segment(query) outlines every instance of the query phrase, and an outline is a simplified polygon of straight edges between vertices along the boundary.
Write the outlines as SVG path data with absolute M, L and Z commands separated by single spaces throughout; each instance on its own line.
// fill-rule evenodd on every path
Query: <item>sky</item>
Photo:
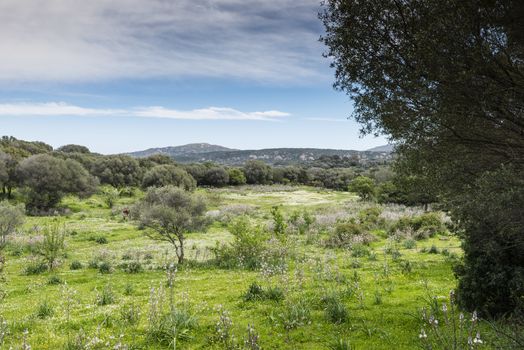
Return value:
M 45 141 L 55 147 L 66 144 L 82 144 L 97 152 L 107 154 L 135 151 L 150 148 L 205 142 L 240 149 L 254 149 L 284 147 L 307 147 L 363 150 L 388 143 L 384 137 L 360 137 L 359 125 L 351 119 L 352 103 L 346 95 L 333 89 L 334 73 L 329 60 L 322 55 L 326 49 L 319 40 L 323 27 L 317 17 L 319 0 L 34 0 L 1 0 L 0 8 L 0 134 L 14 136 L 21 139 Z

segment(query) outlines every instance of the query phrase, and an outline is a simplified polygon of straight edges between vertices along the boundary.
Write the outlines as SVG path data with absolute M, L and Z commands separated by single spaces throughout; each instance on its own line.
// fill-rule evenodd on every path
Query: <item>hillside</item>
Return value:
M 350 158 L 361 164 L 372 163 L 381 163 L 390 160 L 392 156 L 389 151 L 363 151 L 347 150 L 304 148 L 278 148 L 255 150 L 233 150 L 220 146 L 216 146 L 205 144 L 197 144 L 204 146 L 200 147 L 192 145 L 151 149 L 144 151 L 129 153 L 133 157 L 146 157 L 153 154 L 166 154 L 172 157 L 177 161 L 182 163 L 203 162 L 213 162 L 226 165 L 239 165 L 244 163 L 249 160 L 261 160 L 272 165 L 303 164 L 313 164 L 318 161 L 321 157 L 331 157 Z
M 170 156 L 174 158 L 181 156 L 185 156 L 204 153 L 210 152 L 231 151 L 235 150 L 222 146 L 205 143 L 193 143 L 191 144 L 159 148 L 151 148 L 146 150 L 134 152 L 129 153 L 129 155 L 140 158 L 145 157 L 156 154 L 165 154 Z

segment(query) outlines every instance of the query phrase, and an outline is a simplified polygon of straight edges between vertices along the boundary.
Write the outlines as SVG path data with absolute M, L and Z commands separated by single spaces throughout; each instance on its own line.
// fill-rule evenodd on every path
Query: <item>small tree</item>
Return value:
M 277 237 L 281 237 L 285 235 L 287 227 L 287 225 L 284 219 L 284 217 L 279 206 L 275 206 L 271 208 L 271 213 L 273 220 L 273 231 Z
M 44 260 L 48 266 L 49 270 L 53 270 L 56 266 L 59 258 L 65 250 L 65 241 L 66 231 L 64 226 L 57 223 L 53 223 L 46 226 L 42 228 L 43 237 L 43 241 L 39 245 L 37 252 Z
M 108 186 L 101 189 L 101 196 L 104 202 L 110 210 L 111 209 L 112 209 L 116 202 L 119 196 L 119 191 L 115 188 L 111 186 Z
M 19 227 L 23 224 L 25 218 L 23 205 L 19 205 L 15 206 L 11 205 L 6 201 L 2 201 L 0 204 L 0 253 L 4 249 L 7 243 L 7 239 L 9 235 L 13 233 Z M 2 258 L 0 255 L 0 259 Z
M 171 243 L 174 246 L 179 265 L 183 263 L 185 258 L 184 251 L 185 236 L 188 232 L 205 228 L 208 222 L 205 217 L 206 205 L 202 197 L 192 194 L 174 186 L 167 186 L 159 188 L 150 188 L 144 198 L 133 208 L 132 212 L 133 218 L 138 219 L 139 225 L 148 228 L 145 232 L 150 238 Z
M 373 198 L 375 194 L 375 185 L 373 179 L 363 176 L 357 176 L 349 185 L 349 191 L 357 193 L 363 200 L 369 200 Z

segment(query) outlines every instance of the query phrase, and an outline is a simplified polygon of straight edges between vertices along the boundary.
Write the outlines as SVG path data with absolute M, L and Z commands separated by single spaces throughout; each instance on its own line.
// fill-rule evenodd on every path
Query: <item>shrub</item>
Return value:
M 99 244 L 106 244 L 108 243 L 108 239 L 104 236 L 99 236 L 95 237 L 94 241 Z
M 383 227 L 385 223 L 385 219 L 381 218 L 380 216 L 382 213 L 382 209 L 378 207 L 372 207 L 361 210 L 358 214 L 359 223 L 368 229 L 374 229 Z
M 178 339 L 189 339 L 191 330 L 192 330 L 198 327 L 198 320 L 188 307 L 183 307 L 179 308 L 176 308 L 162 315 L 156 323 L 150 326 L 148 330 L 148 335 L 157 342 L 169 346 L 173 346 L 173 342 Z
M 44 319 L 50 317 L 54 314 L 54 309 L 52 305 L 46 300 L 45 300 L 39 304 L 37 308 L 36 315 L 37 318 Z
M 325 242 L 325 246 L 332 248 L 345 248 L 350 247 L 353 242 L 355 237 L 364 235 L 363 227 L 353 221 L 341 221 L 336 224 L 334 231 Z
M 104 261 L 97 265 L 97 267 L 100 273 L 105 274 L 109 274 L 113 272 L 113 268 L 110 262 Z
M 53 223 L 42 228 L 43 239 L 37 246 L 37 252 L 44 260 L 47 263 L 49 270 L 53 270 L 57 266 L 59 257 L 64 253 L 65 249 L 65 239 L 66 233 L 65 228 L 57 223 Z
M 269 300 L 280 301 L 284 299 L 284 292 L 281 288 L 277 287 L 269 287 L 266 289 L 261 286 L 254 281 L 248 288 L 242 299 L 246 301 Z
M 433 245 L 429 248 L 428 253 L 431 254 L 439 254 L 439 252 L 438 248 L 434 245 Z
M 48 284 L 51 285 L 59 285 L 63 283 L 63 281 L 59 276 L 53 275 L 48 278 Z
M 277 287 L 268 287 L 265 291 L 265 296 L 268 300 L 279 301 L 283 300 L 285 296 L 284 293 L 284 292 L 281 288 L 276 286 Z
M 134 288 L 133 284 L 129 283 L 127 283 L 124 288 L 124 295 L 129 296 L 133 294 L 134 292 Z
M 253 270 L 258 269 L 261 265 L 263 261 L 263 256 L 268 248 L 268 240 L 270 236 L 261 226 L 256 226 L 252 225 L 247 217 L 240 217 L 232 222 L 229 226 L 229 231 L 234 235 L 234 241 L 228 245 L 218 245 L 212 250 L 215 255 L 215 260 L 218 266 L 226 268 L 242 267 Z
M 425 239 L 429 237 L 432 237 L 437 233 L 445 231 L 445 226 L 439 214 L 434 212 L 426 213 L 421 215 L 412 217 L 403 217 L 396 221 L 390 228 L 390 234 L 402 233 L 412 235 L 416 239 Z
M 103 306 L 112 304 L 116 301 L 116 297 L 112 288 L 110 285 L 106 285 L 99 293 L 97 292 L 95 303 L 100 306 Z
M 77 260 L 75 260 L 71 262 L 70 266 L 70 270 L 78 270 L 83 268 L 83 264 L 79 261 Z
M 311 323 L 310 313 L 310 309 L 307 301 L 303 299 L 301 300 L 288 302 L 285 307 L 282 314 L 280 315 L 282 326 L 283 324 L 284 329 L 288 331 L 305 325 Z
M 364 245 L 360 244 L 354 244 L 351 248 L 351 256 L 356 258 L 363 257 L 371 255 L 370 254 L 369 248 Z
M 338 297 L 334 298 L 332 297 L 327 300 L 325 308 L 325 318 L 330 322 L 336 324 L 341 324 L 346 322 L 348 318 L 348 311 L 346 307 L 342 301 Z
M 127 273 L 134 274 L 142 272 L 143 268 L 141 263 L 138 261 L 132 261 L 127 263 L 121 264 L 122 269 Z
M 264 293 L 262 286 L 261 286 L 255 282 L 253 282 L 248 288 L 247 292 L 244 294 L 243 299 L 246 301 L 254 301 L 263 299 Z
M 24 273 L 27 275 L 37 275 L 46 272 L 48 268 L 48 265 L 44 262 L 34 259 L 30 259 L 24 269 Z

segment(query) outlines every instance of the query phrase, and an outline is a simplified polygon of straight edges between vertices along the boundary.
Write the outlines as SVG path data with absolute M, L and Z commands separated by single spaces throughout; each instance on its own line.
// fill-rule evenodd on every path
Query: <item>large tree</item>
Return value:
M 68 193 L 82 195 L 88 195 L 94 192 L 97 184 L 97 180 L 89 174 L 85 168 L 78 162 L 70 159 L 64 160 L 53 157 L 48 154 L 41 154 L 32 156 L 21 161 L 17 168 L 17 174 L 26 197 L 26 204 L 28 209 L 32 211 L 35 210 L 39 211 L 54 208 L 60 201 L 63 196 Z
M 169 185 L 173 185 L 184 189 L 190 191 L 194 190 L 196 187 L 196 181 L 188 172 L 181 168 L 174 165 L 157 165 L 146 172 L 141 185 L 145 188 L 152 187 L 161 187 Z
M 498 187 L 488 181 L 496 181 L 498 173 L 516 180 L 524 175 L 524 2 L 515 0 L 439 0 L 429 1 L 407 0 L 327 0 L 320 15 L 326 29 L 323 40 L 328 47 L 327 55 L 336 69 L 335 87 L 349 94 L 355 103 L 354 118 L 363 124 L 363 132 L 389 135 L 397 144 L 403 170 L 408 174 L 426 180 L 430 189 L 438 188 L 440 197 L 448 203 L 452 213 L 463 225 L 465 246 L 464 268 L 457 270 L 459 278 L 458 300 L 468 309 L 478 308 L 495 315 L 519 309 L 523 291 L 515 286 L 524 284 L 524 259 L 524 245 L 522 219 L 511 209 L 524 207 L 522 192 L 516 181 L 509 181 L 502 185 L 505 193 L 513 193 L 516 201 L 498 200 L 488 209 L 505 214 L 505 221 L 512 224 L 510 231 L 522 234 L 507 234 L 508 228 L 500 225 L 496 215 L 483 215 L 486 206 L 471 207 L 456 198 L 477 198 L 482 189 Z M 497 291 L 489 284 L 480 283 L 487 278 L 497 279 Z M 484 216 L 484 225 L 470 225 L 471 219 Z M 486 256 L 479 256 L 478 251 L 484 251 Z M 491 249 L 495 241 L 498 249 Z

